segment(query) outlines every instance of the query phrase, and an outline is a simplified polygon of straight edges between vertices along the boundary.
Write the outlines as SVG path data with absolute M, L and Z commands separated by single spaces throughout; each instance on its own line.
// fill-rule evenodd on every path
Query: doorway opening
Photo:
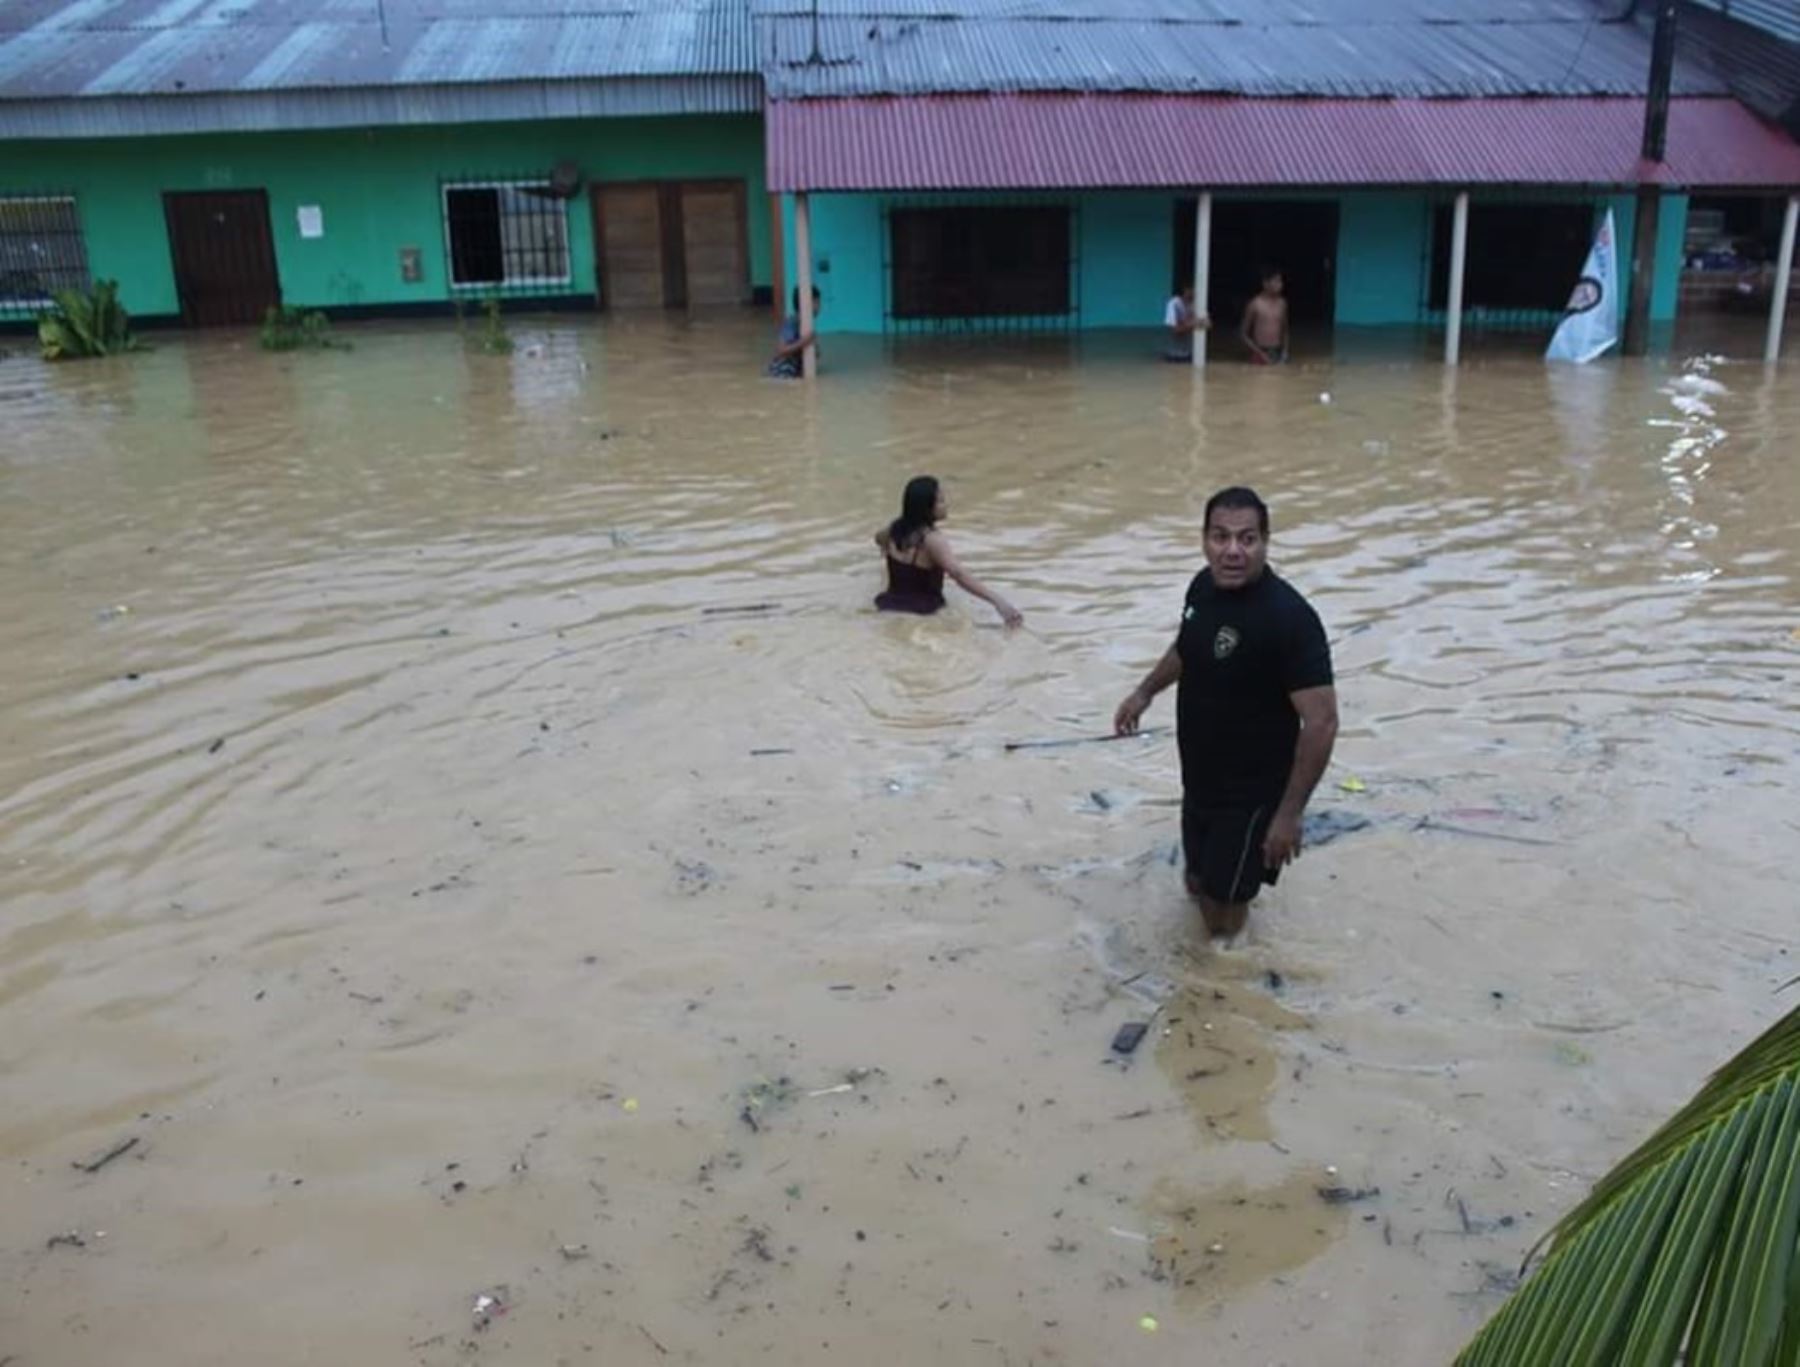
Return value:
M 1216 330 L 1235 330 L 1250 299 L 1262 289 L 1261 271 L 1271 268 L 1282 271 L 1293 326 L 1329 327 L 1335 319 L 1336 263 L 1339 234 L 1339 205 L 1333 200 L 1221 200 L 1214 198 L 1207 303 Z M 1172 289 L 1178 289 L 1193 277 L 1197 199 L 1176 200 Z

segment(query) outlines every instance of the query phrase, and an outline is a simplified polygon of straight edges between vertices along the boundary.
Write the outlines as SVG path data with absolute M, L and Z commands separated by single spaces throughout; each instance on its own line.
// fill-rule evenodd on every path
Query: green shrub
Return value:
M 505 326 L 501 311 L 501 300 L 495 295 L 484 299 L 482 306 L 484 321 L 482 330 L 476 343 L 479 349 L 489 354 L 500 355 L 512 353 L 515 345 Z
M 295 307 L 281 306 L 268 309 L 261 327 L 260 344 L 266 350 L 280 352 L 299 350 L 349 349 L 349 344 L 336 339 L 331 332 L 331 324 L 326 315 L 318 311 L 303 311 Z
M 55 293 L 53 307 L 39 315 L 38 330 L 41 352 L 46 361 L 107 356 L 141 349 L 141 345 L 130 331 L 128 312 L 117 302 L 117 281 L 103 280 L 95 282 L 90 291 L 62 290 Z

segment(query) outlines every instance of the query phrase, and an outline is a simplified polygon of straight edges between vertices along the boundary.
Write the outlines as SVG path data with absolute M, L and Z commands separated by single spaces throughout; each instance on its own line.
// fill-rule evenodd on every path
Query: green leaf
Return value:
M 1548 1235 L 1549 1257 L 1457 1358 L 1459 1367 L 1670 1367 L 1686 1348 L 1688 1367 L 1793 1367 L 1800 1362 L 1800 1009 L 1795 1009 L 1719 1070 L 1682 1110 L 1618 1165 Z

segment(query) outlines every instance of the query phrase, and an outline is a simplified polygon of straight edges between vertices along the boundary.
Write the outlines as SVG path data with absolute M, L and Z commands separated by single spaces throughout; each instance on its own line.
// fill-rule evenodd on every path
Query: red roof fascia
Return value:
M 1659 166 L 1640 161 L 1644 101 L 1630 98 L 1504 98 L 1453 100 L 1285 99 L 1139 94 L 1024 93 L 770 101 L 766 106 L 769 187 L 779 191 L 1042 189 L 1223 186 L 1494 185 L 1632 186 L 1644 182 L 1701 188 L 1800 188 L 1800 145 L 1732 99 L 1689 97 L 1671 101 L 1667 160 Z

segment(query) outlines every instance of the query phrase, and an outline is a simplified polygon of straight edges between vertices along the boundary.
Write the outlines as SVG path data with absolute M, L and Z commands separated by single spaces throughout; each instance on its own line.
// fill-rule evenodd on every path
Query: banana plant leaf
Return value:
M 1457 1359 L 1457 1367 L 1667 1367 L 1796 1367 L 1800 1362 L 1800 1008 L 1794 1010 L 1719 1070 L 1682 1110 L 1611 1171 L 1546 1237 L 1552 1251 Z
M 39 340 L 43 356 L 50 360 L 105 356 L 141 348 L 130 330 L 128 313 L 117 301 L 117 282 L 103 280 L 95 283 L 91 292 L 64 290 L 54 294 L 54 307 L 39 317 Z

